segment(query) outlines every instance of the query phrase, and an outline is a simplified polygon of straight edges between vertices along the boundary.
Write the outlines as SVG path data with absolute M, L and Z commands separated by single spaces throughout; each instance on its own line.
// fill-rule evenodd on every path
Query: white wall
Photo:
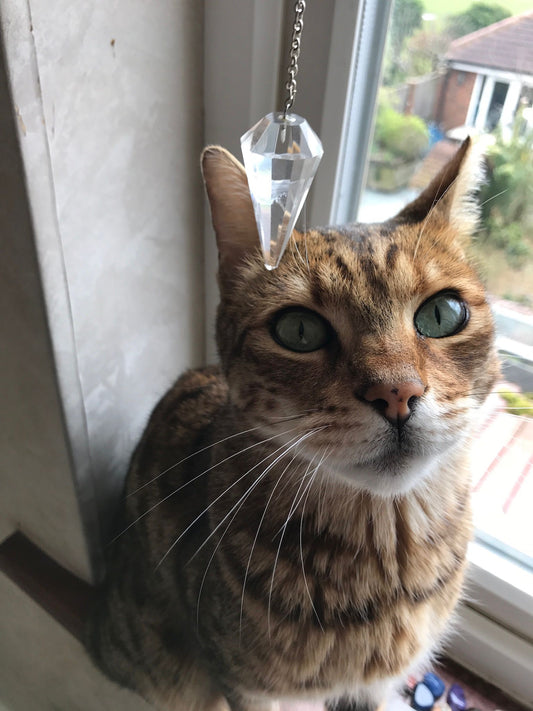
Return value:
M 4 461 L 1 531 L 17 526 L 31 535 L 62 563 L 89 578 L 82 544 L 64 545 L 74 521 L 58 516 L 58 501 L 68 498 L 63 508 L 72 511 L 72 487 L 81 496 L 84 527 L 95 542 L 106 525 L 109 504 L 117 494 L 133 446 L 156 400 L 183 369 L 204 361 L 203 240 L 203 197 L 198 160 L 203 141 L 203 3 L 184 0 L 29 0 L 0 0 L 3 40 L 27 187 L 43 290 L 71 455 L 70 480 L 50 469 L 45 447 L 23 473 Z M 98 545 L 93 550 L 93 564 L 99 565 Z M 39 391 L 28 396 L 40 406 Z M 32 501 L 37 496 L 41 503 L 37 512 Z M 33 446 L 31 441 L 19 442 L 21 448 Z

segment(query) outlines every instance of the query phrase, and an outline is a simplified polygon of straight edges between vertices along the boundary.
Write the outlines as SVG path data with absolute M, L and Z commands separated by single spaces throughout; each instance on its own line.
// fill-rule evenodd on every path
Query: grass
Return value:
M 467 9 L 472 4 L 473 0 L 449 0 L 445 3 L 440 0 L 424 0 L 425 12 L 435 14 L 439 20 L 443 17 L 459 13 Z M 514 15 L 516 15 L 531 9 L 532 5 L 531 0 L 486 0 L 492 2 L 506 8 Z
M 533 393 L 517 393 L 505 391 L 506 392 L 500 391 L 499 394 L 507 404 L 507 410 L 509 413 L 525 417 L 533 418 Z

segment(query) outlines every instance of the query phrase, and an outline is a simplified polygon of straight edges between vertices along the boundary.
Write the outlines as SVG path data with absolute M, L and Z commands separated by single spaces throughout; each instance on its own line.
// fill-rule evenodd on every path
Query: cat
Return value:
M 111 553 L 108 578 L 89 627 L 88 646 L 97 664 L 115 681 L 136 690 L 159 709 L 178 711 L 271 711 L 304 701 L 339 710 L 374 710 L 404 674 L 429 658 L 443 638 L 462 589 L 467 545 L 471 535 L 468 450 L 473 421 L 498 376 L 492 317 L 484 290 L 466 255 L 477 219 L 471 195 L 476 186 L 474 153 L 468 139 L 422 194 L 390 221 L 294 232 L 278 268 L 269 272 L 263 265 L 252 204 L 243 166 L 220 146 L 204 149 L 202 166 L 219 252 L 220 301 L 216 333 L 221 365 L 185 372 L 156 406 L 133 456 L 126 483 L 123 519 Z

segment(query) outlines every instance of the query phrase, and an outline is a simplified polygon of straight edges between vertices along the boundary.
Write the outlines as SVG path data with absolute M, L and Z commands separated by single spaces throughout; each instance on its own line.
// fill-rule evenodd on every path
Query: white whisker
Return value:
M 285 443 L 269 454 L 257 463 L 250 469 L 246 473 L 242 478 L 262 464 L 268 459 L 276 454 L 281 450 L 285 448 L 287 449 L 271 463 L 267 467 L 259 477 L 254 482 L 245 493 L 230 510 L 211 532 L 205 540 L 191 557 L 188 562 L 189 562 L 196 556 L 218 529 L 239 503 L 243 497 L 248 495 L 259 482 L 266 473 L 268 473 L 274 464 L 295 446 L 299 443 L 296 440 L 302 439 L 300 435 L 295 436 L 287 443 Z M 220 496 L 221 496 L 228 492 L 239 479 L 227 488 Z M 309 435 L 315 432 L 307 433 Z M 203 513 L 207 512 L 206 508 Z
M 285 446 L 285 444 L 265 457 L 237 479 L 223 492 L 216 497 L 184 530 L 172 544 L 156 566 L 157 570 L 166 558 L 187 532 L 212 506 L 226 494 L 237 484 L 261 464 L 276 453 Z M 195 554 L 195 556 L 232 512 L 234 507 L 238 505 L 239 502 L 237 502 L 210 534 Z M 257 485 L 261 477 L 259 477 L 252 486 L 252 490 Z M 249 489 L 246 493 L 250 493 Z
M 432 204 L 425 218 L 419 233 L 413 256 L 413 259 L 415 259 L 417 255 L 418 250 L 421 240 L 426 228 L 428 222 L 437 203 L 447 194 L 450 189 L 454 186 L 457 179 L 453 180 L 448 187 L 441 196 L 437 198 L 439 192 L 443 182 L 445 176 L 442 176 L 441 181 L 433 199 Z
M 294 247 L 302 263 L 305 265 L 305 262 L 300 252 L 296 239 L 292 236 Z
M 198 455 L 207 450 L 231 439 L 241 436 L 260 429 L 261 426 L 258 426 L 230 435 L 221 439 L 198 450 L 183 458 L 160 473 L 150 480 L 146 482 L 133 491 L 127 494 L 127 499 L 154 482 L 173 469 L 179 466 L 193 457 Z
M 303 554 L 303 524 L 306 504 L 313 484 L 320 468 L 326 456 L 326 449 L 322 457 L 314 471 L 310 481 L 306 488 L 307 492 L 303 504 L 300 522 L 299 542 L 301 563 L 304 583 L 314 614 L 322 631 L 324 630 L 321 620 L 315 607 L 309 587 L 305 570 L 305 566 Z
M 239 512 L 241 507 L 239 507 L 235 512 L 222 534 L 209 559 L 201 581 L 197 599 L 196 614 L 196 619 L 197 631 L 199 627 L 200 601 L 204 585 L 209 569 L 221 543 L 226 534 Z M 194 555 L 195 555 L 199 552 L 197 551 Z
M 479 205 L 482 207 L 487 204 L 491 201 L 499 197 L 509 191 L 507 190 L 509 189 L 505 189 L 494 195 L 490 197 Z
M 259 425 L 225 437 L 194 452 L 183 458 L 160 473 L 125 496 L 129 498 L 157 480 L 170 471 L 196 456 L 218 445 L 235 438 L 261 429 L 265 425 Z M 317 411 L 318 408 L 308 409 L 297 415 L 275 417 L 270 421 L 283 422 L 301 418 L 310 412 Z
M 155 504 L 137 518 L 112 539 L 110 543 L 113 543 L 137 523 L 163 503 L 169 499 L 187 486 L 219 466 L 235 457 L 276 438 L 288 434 L 299 427 L 295 427 L 280 433 L 276 434 L 250 445 L 243 449 L 239 450 L 206 469 L 202 472 L 178 487 Z
M 242 634 L 242 622 L 244 602 L 246 584 L 254 549 L 264 520 L 269 506 L 275 492 L 286 472 L 292 464 L 297 455 L 297 451 L 295 451 L 291 459 L 278 478 L 267 501 L 260 520 L 258 526 L 251 548 L 247 563 L 243 584 L 241 599 L 240 612 L 239 634 Z M 302 437 L 299 442 L 296 443 L 296 447 L 304 438 Z
M 258 482 L 265 476 L 273 465 L 281 458 L 286 455 L 292 446 L 292 441 L 291 446 L 271 463 L 254 483 L 247 490 L 244 494 L 217 526 L 191 557 L 188 562 L 189 564 L 220 526 L 237 505 L 239 505 L 221 536 L 207 564 L 201 583 L 198 595 L 197 606 L 197 627 L 198 623 L 199 607 L 201 595 L 206 577 L 210 566 L 223 539 L 249 495 L 253 490 Z M 282 473 L 282 476 L 295 458 L 296 454 L 294 454 L 289 463 Z M 274 454 L 282 448 L 280 448 L 271 454 Z
M 268 633 L 270 638 L 271 632 L 271 604 L 273 589 L 275 574 L 278 562 L 284 535 L 291 517 L 301 500 L 301 496 L 297 501 L 298 496 L 314 460 L 317 455 L 315 454 L 308 464 L 307 468 L 301 479 L 300 483 L 290 506 L 288 515 L 283 525 L 278 533 L 281 533 L 280 540 L 277 550 L 274 562 L 270 585 L 268 600 L 267 623 Z

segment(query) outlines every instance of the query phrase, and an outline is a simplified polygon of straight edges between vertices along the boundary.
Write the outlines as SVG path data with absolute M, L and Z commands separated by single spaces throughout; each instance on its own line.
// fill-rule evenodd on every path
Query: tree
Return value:
M 408 77 L 416 77 L 425 75 L 433 72 L 437 70 L 449 46 L 451 40 L 450 36 L 445 30 L 429 26 L 430 27 L 418 29 L 406 42 L 402 56 L 402 65 Z
M 406 41 L 422 24 L 422 17 L 424 10 L 424 5 L 422 0 L 396 0 L 393 9 L 391 26 L 385 63 L 384 80 L 384 84 L 390 85 L 402 79 L 403 73 L 399 60 Z
M 424 10 L 424 6 L 422 0 L 397 0 L 394 4 L 390 36 L 391 50 L 395 56 L 399 56 L 404 45 L 406 39 L 412 35 L 422 24 L 422 17 Z
M 496 4 L 481 2 L 474 2 L 469 8 L 461 13 L 451 16 L 448 21 L 448 30 L 450 34 L 454 39 L 466 35 L 500 21 L 512 15 L 506 8 Z

